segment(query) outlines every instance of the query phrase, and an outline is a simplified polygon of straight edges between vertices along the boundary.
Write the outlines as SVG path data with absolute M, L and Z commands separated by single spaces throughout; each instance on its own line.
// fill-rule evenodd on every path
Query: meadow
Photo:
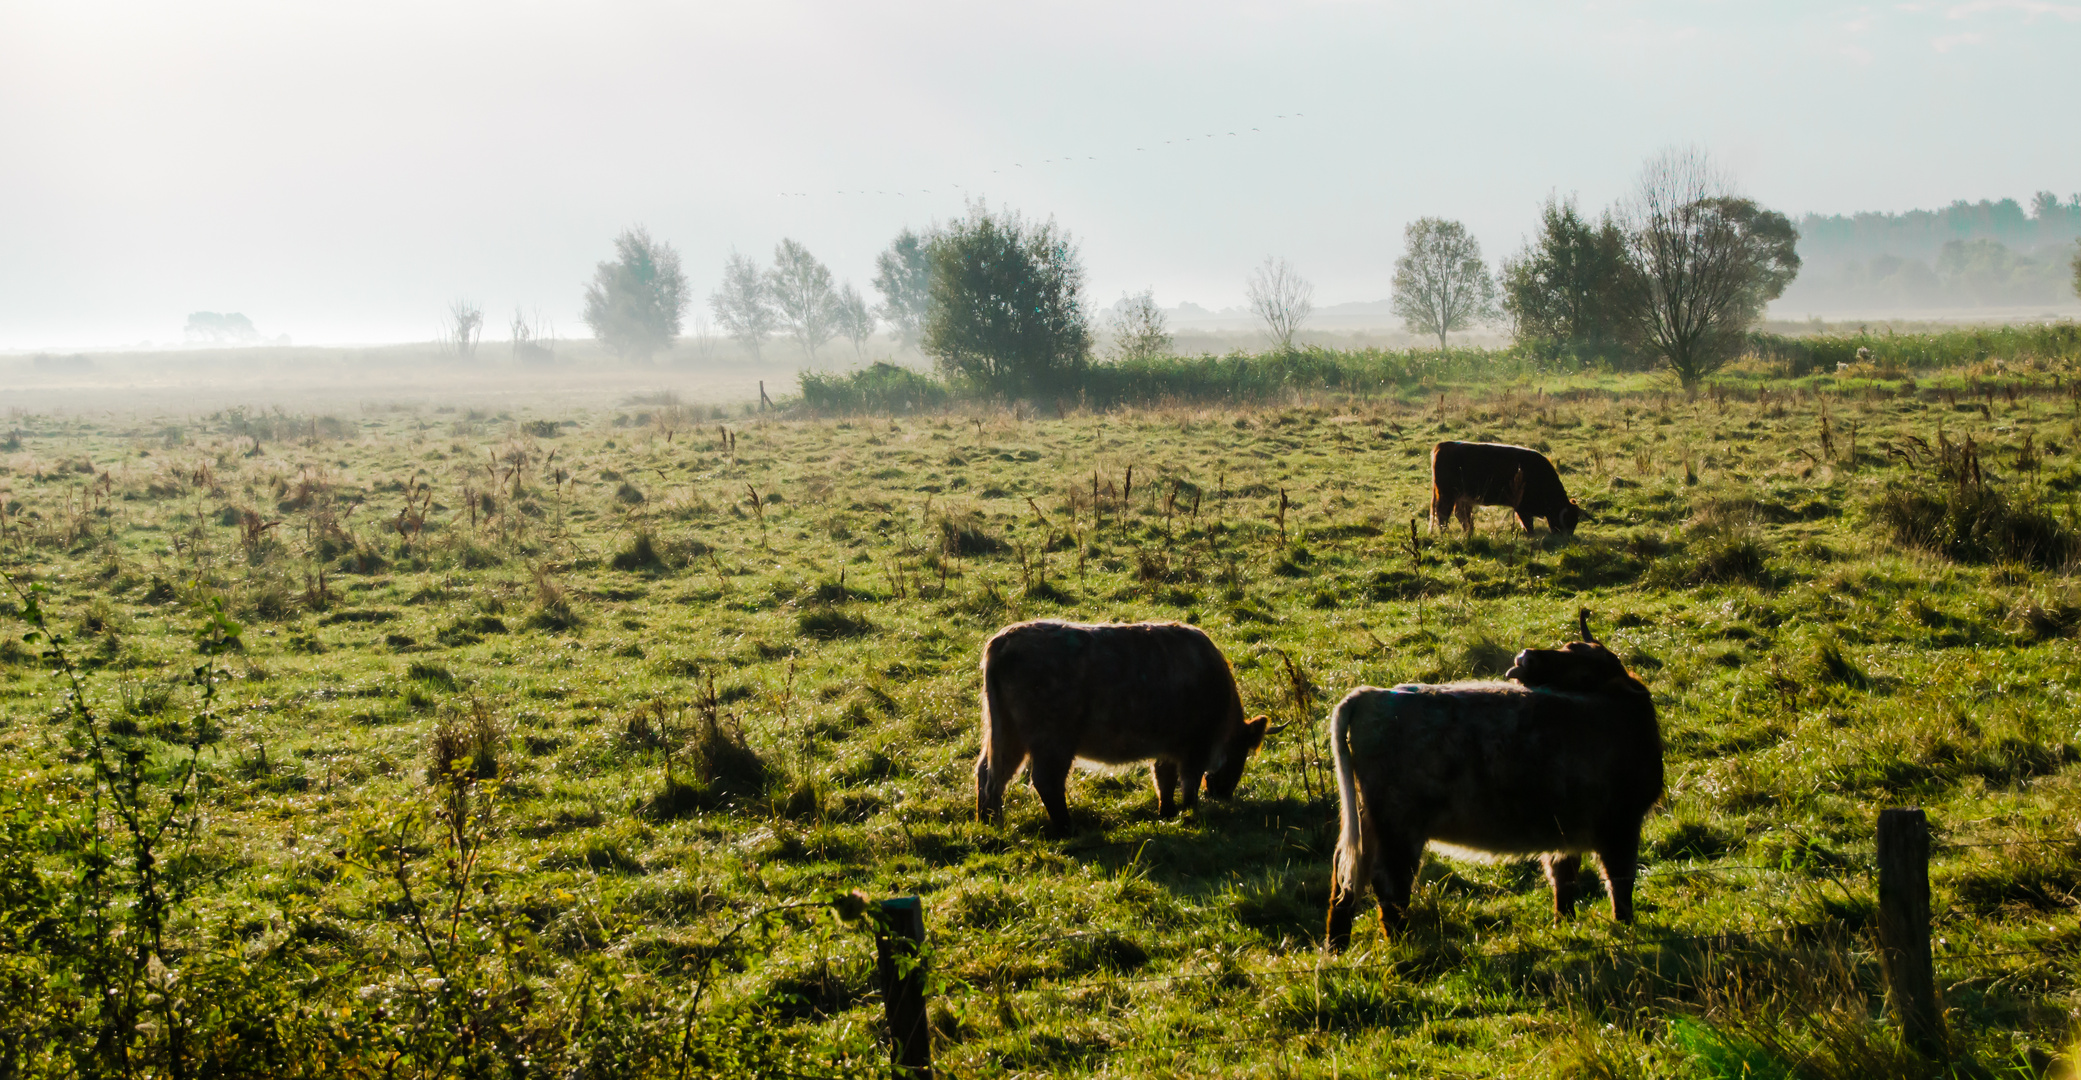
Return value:
M 2080 626 L 2081 398 L 2063 363 L 1865 364 L 1794 380 L 1765 355 L 1692 399 L 1645 375 L 1473 370 L 1275 389 L 1223 404 L 963 406 L 836 416 L 690 406 L 664 395 L 575 408 L 545 396 L 496 411 L 429 404 L 320 412 L 14 413 L 0 436 L 0 565 L 19 588 L 0 602 L 0 1030 L 0 1075 L 221 1075 L 860 1075 L 885 1070 L 873 947 L 858 901 L 916 894 L 924 900 L 936 1062 L 944 1075 L 1539 1075 L 1591 1077 L 2050 1075 L 2074 1030 L 2081 874 Z M 1368 917 L 1345 955 L 1320 953 L 1335 809 L 1323 717 L 1349 687 L 1499 676 L 1517 650 L 1571 641 L 1578 608 L 1654 692 L 1667 749 L 1668 793 L 1647 827 L 1638 925 L 1614 925 L 1600 899 L 1557 921 L 1535 865 L 1429 860 L 1405 936 L 1386 939 Z M 974 820 L 979 645 L 1002 624 L 1038 617 L 1195 622 L 1230 655 L 1249 708 L 1281 723 L 1231 799 L 1159 822 L 1145 770 L 1081 771 L 1070 782 L 1075 835 L 1046 839 L 1038 800 L 1016 783 L 1002 829 Z M 1949 1066 L 1915 1056 L 1887 1015 L 1874 947 L 1873 819 L 1890 806 L 1923 806 L 1933 820 L 1937 969 L 1953 1051 Z M 1574 537 L 1519 533 L 1503 510 L 1482 511 L 1475 536 L 1428 532 L 1428 449 L 1439 438 L 1516 442 L 1547 452 L 1594 518 Z M 82 691 L 50 670 L 53 634 Z

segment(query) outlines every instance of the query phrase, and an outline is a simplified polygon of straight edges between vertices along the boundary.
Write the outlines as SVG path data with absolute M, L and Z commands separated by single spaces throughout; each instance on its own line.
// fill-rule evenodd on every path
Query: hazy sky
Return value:
M 1278 253 L 1316 282 L 1318 303 L 1384 299 L 1405 222 L 1429 214 L 1466 220 L 1493 261 L 1519 246 L 1549 191 L 1599 207 L 1623 192 L 1646 156 L 1675 143 L 1705 146 L 1764 204 L 1793 213 L 1938 207 L 1954 199 L 2081 191 L 2081 3 L 1998 0 L 1833 7 L 1802 3 L 723 3 L 50 3 L 0 3 L 0 350 L 175 340 L 191 310 L 237 311 L 302 343 L 430 339 L 450 298 L 477 298 L 499 328 L 515 304 L 542 311 L 576 335 L 581 287 L 621 226 L 640 222 L 679 248 L 703 304 L 731 247 L 766 258 L 779 238 L 794 237 L 865 290 L 874 255 L 897 229 L 959 214 L 968 195 L 1061 221 L 1080 242 L 1096 303 L 1151 285 L 1162 303 L 1238 304 L 1249 267 Z

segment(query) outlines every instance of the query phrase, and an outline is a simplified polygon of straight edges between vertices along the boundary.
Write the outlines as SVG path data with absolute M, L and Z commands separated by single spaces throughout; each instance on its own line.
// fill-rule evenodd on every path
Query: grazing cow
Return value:
M 1182 777 L 1184 807 L 1195 807 L 1203 775 L 1208 794 L 1225 799 L 1234 792 L 1248 758 L 1266 735 L 1267 717 L 1245 721 L 1237 685 L 1226 658 L 1200 629 L 1174 622 L 1097 625 L 1033 620 L 1003 628 L 984 645 L 982 747 L 976 770 L 978 815 L 983 820 L 1002 820 L 1002 792 L 1024 762 L 1057 836 L 1069 829 L 1064 785 L 1075 758 L 1112 765 L 1154 759 L 1152 772 L 1162 818 L 1175 816 L 1173 793 Z
M 1523 650 L 1505 681 L 1356 689 L 1343 699 L 1332 715 L 1331 736 L 1340 800 L 1340 829 L 1327 930 L 1327 945 L 1338 950 L 1348 943 L 1357 903 L 1369 883 L 1379 898 L 1383 933 L 1401 926 L 1427 843 L 1436 843 L 1453 855 L 1541 855 L 1558 915 L 1572 912 L 1582 852 L 1595 852 L 1609 892 L 1614 918 L 1630 923 L 1640 824 L 1663 790 L 1662 746 L 1651 694 L 1608 649 L 1590 639 L 1555 650 Z
M 1535 518 L 1545 518 L 1552 532 L 1573 535 L 1578 522 L 1590 516 L 1580 505 L 1569 498 L 1554 466 L 1543 454 L 1529 448 L 1504 444 L 1446 441 L 1435 444 L 1431 455 L 1433 490 L 1431 517 L 1433 531 L 1443 528 L 1448 518 L 1456 515 L 1469 536 L 1473 529 L 1472 510 L 1482 505 L 1511 507 L 1524 530 L 1530 532 Z

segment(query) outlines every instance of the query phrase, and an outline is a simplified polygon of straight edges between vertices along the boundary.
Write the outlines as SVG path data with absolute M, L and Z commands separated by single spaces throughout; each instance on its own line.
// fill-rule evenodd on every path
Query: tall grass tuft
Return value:
M 1970 436 L 1956 444 L 1939 431 L 1935 445 L 1923 443 L 1908 453 L 1920 467 L 1916 480 L 1892 482 L 1869 506 L 1870 517 L 1889 530 L 1898 544 L 1934 551 L 1956 561 L 1974 563 L 2010 561 L 2052 570 L 2066 565 L 2081 554 L 2081 539 L 2071 522 L 2056 517 L 2036 495 L 2015 498 L 1983 469 L 1980 448 Z

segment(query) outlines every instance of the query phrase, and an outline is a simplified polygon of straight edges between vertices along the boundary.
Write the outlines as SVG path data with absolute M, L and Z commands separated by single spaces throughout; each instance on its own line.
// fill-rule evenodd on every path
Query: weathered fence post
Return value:
M 922 906 L 919 897 L 911 896 L 881 901 L 883 924 L 877 932 L 878 968 L 884 995 L 886 1019 L 891 1039 L 892 1063 L 899 1078 L 926 1078 L 932 1075 L 930 1038 L 924 990 L 925 974 L 922 952 L 925 936 Z
M 1909 1045 L 1931 1058 L 1942 1060 L 1947 1056 L 1941 1014 L 1936 997 L 1930 937 L 1930 906 L 1928 876 L 1929 840 L 1927 819 L 1922 809 L 1887 809 L 1878 816 L 1877 836 L 1880 956 L 1894 1012 Z

